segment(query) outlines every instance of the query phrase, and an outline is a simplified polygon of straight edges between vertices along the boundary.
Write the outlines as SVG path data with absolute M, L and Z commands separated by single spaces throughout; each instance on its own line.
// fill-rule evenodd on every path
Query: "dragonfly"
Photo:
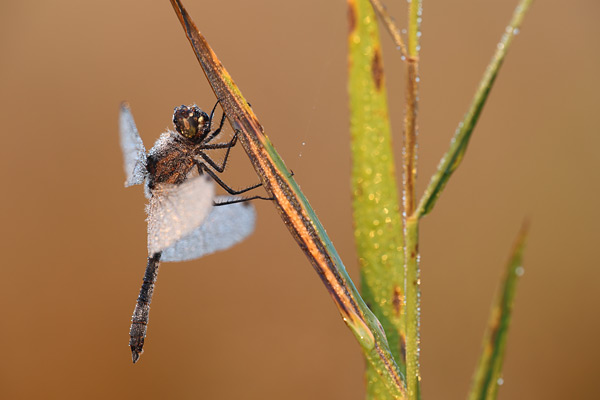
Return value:
M 255 210 L 248 201 L 254 199 L 271 199 L 260 196 L 243 197 L 237 196 L 258 187 L 261 183 L 239 190 L 232 189 L 217 175 L 225 170 L 230 151 L 237 142 L 237 131 L 229 142 L 213 143 L 222 131 L 225 119 L 224 113 L 217 128 L 211 132 L 217 102 L 209 115 L 195 105 L 175 107 L 173 118 L 174 130 L 168 130 L 162 134 L 151 149 L 147 152 L 135 124 L 129 105 L 123 102 L 120 112 L 120 140 L 124 158 L 124 167 L 126 176 L 125 187 L 144 184 L 148 204 L 146 208 L 148 227 L 148 259 L 143 281 L 133 314 L 130 332 L 130 346 L 134 364 L 138 361 L 143 349 L 149 318 L 150 307 L 160 262 L 192 260 L 217 251 L 226 249 L 241 241 L 253 232 L 255 223 Z M 223 161 L 219 164 L 209 157 L 208 150 L 226 149 Z M 228 192 L 230 196 L 215 196 L 215 182 Z

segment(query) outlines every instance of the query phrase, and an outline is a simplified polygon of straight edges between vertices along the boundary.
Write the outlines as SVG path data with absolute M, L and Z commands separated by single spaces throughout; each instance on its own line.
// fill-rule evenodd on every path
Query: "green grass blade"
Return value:
M 533 0 L 522 0 L 515 10 L 512 19 L 498 45 L 495 53 L 485 72 L 473 99 L 470 108 L 456 130 L 449 149 L 442 158 L 417 208 L 416 215 L 420 218 L 431 211 L 452 174 L 460 164 L 467 148 L 471 135 L 480 115 L 508 49 L 515 35 L 518 31 L 527 10 L 531 4 Z
M 228 118 L 259 177 L 265 190 L 273 197 L 273 201 L 283 220 L 302 250 L 309 259 L 334 301 L 344 321 L 354 334 L 360 344 L 366 359 L 380 375 L 387 389 L 396 398 L 404 397 L 404 378 L 394 360 L 389 348 L 385 334 L 379 322 L 363 301 L 347 273 L 340 258 L 313 210 L 281 158 L 266 135 L 258 119 L 223 65 L 187 13 L 179 0 L 170 0 L 202 68 Z
M 507 337 L 513 306 L 517 282 L 519 278 L 523 273 L 522 261 L 528 227 L 526 222 L 522 228 L 516 241 L 513 251 L 506 268 L 505 274 L 491 311 L 488 327 L 484 336 L 480 359 L 474 375 L 469 400 L 492 400 L 496 399 L 501 374 L 505 351 Z
M 369 0 L 349 0 L 348 4 L 349 28 L 349 86 L 351 121 L 352 183 L 353 211 L 355 240 L 360 266 L 362 296 L 378 318 L 386 332 L 391 351 L 399 365 L 401 372 L 405 374 L 404 355 L 403 319 L 404 309 L 404 288 L 402 224 L 390 130 L 382 57 L 376 18 Z M 385 399 L 392 398 L 380 376 L 372 365 L 367 365 L 367 399 Z

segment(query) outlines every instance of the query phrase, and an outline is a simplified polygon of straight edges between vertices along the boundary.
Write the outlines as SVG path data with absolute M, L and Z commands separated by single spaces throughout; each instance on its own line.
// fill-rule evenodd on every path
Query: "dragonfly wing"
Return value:
M 177 185 L 165 184 L 158 186 L 153 190 L 147 209 L 148 219 L 148 251 L 150 255 L 163 251 L 191 233 L 195 229 L 201 226 L 213 207 L 214 191 L 214 184 L 206 174 L 189 178 L 181 184 Z
M 121 104 L 120 119 L 120 140 L 124 158 L 124 167 L 126 175 L 126 180 L 125 185 L 126 187 L 143 183 L 146 175 L 146 151 L 142 140 L 138 133 L 134 120 L 129 107 L 126 103 Z
M 182 261 L 194 259 L 217 251 L 226 249 L 241 241 L 253 232 L 255 223 L 255 210 L 251 204 L 245 202 L 213 207 L 203 223 L 189 234 L 169 247 L 163 250 L 162 261 Z M 218 196 L 215 202 L 221 202 L 234 199 L 230 196 Z

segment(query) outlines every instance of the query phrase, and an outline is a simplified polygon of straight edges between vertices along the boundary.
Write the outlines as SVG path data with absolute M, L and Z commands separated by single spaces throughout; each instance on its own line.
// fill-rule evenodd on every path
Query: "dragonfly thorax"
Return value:
M 162 134 L 148 154 L 146 168 L 148 173 L 147 177 L 148 179 L 147 183 L 150 189 L 154 189 L 157 184 L 182 184 L 186 179 L 188 174 L 195 164 L 195 146 L 191 141 L 181 137 L 178 133 L 171 131 Z

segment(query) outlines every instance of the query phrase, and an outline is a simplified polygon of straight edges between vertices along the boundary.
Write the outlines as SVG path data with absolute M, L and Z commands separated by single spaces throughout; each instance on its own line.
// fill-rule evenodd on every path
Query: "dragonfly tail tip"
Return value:
M 134 364 L 138 361 L 140 357 L 140 353 L 138 352 L 134 349 L 132 349 L 132 360 Z

